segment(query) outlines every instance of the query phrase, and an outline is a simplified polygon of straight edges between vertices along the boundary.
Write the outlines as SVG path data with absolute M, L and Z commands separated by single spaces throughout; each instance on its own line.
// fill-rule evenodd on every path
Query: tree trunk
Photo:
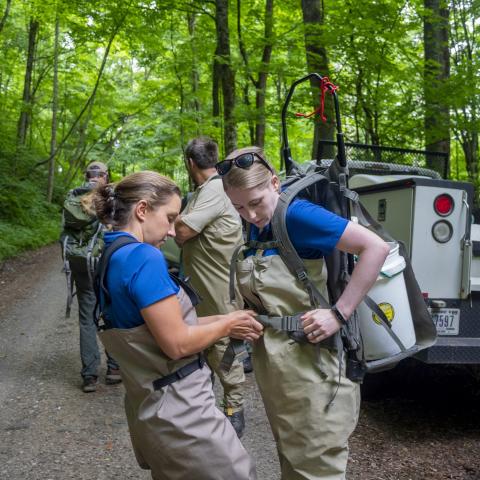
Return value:
M 31 18 L 29 26 L 29 33 L 28 46 L 27 61 L 24 82 L 21 111 L 17 127 L 17 148 L 25 145 L 28 129 L 30 123 L 32 106 L 31 102 L 32 86 L 32 77 L 34 66 L 34 60 L 37 37 L 39 26 L 39 22 Z
M 250 141 L 250 145 L 255 145 L 255 124 L 253 119 L 249 114 L 248 119 L 248 128 Z M 244 104 L 248 107 L 246 108 L 250 108 L 251 102 L 250 104 L 249 91 L 249 83 L 247 79 L 243 88 L 243 92 Z
M 196 24 L 196 17 L 195 13 L 190 13 L 187 18 L 188 22 L 188 29 L 189 33 L 192 52 L 191 82 L 192 93 L 193 99 L 191 103 L 192 108 L 195 113 L 196 130 L 196 134 L 199 135 L 200 131 L 200 118 L 199 120 L 200 105 L 198 97 L 199 73 L 197 63 L 197 53 L 195 48 L 194 39 L 195 30 Z
M 424 119 L 425 135 L 425 146 L 427 151 L 442 152 L 450 155 L 450 122 L 448 96 L 445 88 L 450 72 L 450 58 L 448 33 L 449 29 L 449 10 L 446 0 L 424 0 L 424 6 L 426 10 L 424 20 L 424 53 L 425 57 L 424 78 L 425 113 Z M 438 167 L 435 163 L 435 157 L 427 157 L 427 167 L 432 168 Z
M 121 27 L 126 17 L 125 14 L 120 23 L 116 25 L 112 32 L 105 50 L 95 84 L 91 94 L 80 112 L 59 144 L 55 151 L 51 153 L 47 159 L 36 163 L 35 168 L 43 164 L 50 162 L 52 157 L 56 156 L 58 152 L 62 149 L 65 143 L 75 130 L 82 119 L 86 112 L 88 113 L 87 117 L 89 117 L 96 95 L 106 64 L 113 41 Z M 89 120 L 89 118 L 78 127 L 80 131 L 87 128 Z M 72 169 L 71 167 L 66 176 L 68 178 L 67 183 L 71 181 L 72 177 L 70 175 Z
M 305 42 L 307 65 L 309 73 L 318 73 L 324 76 L 329 76 L 328 58 L 323 36 L 324 12 L 323 0 L 301 0 L 305 33 Z M 317 160 L 318 150 L 318 143 L 320 139 L 330 140 L 334 140 L 335 123 L 335 119 L 332 99 L 327 92 L 325 99 L 325 115 L 328 121 L 324 124 L 320 118 L 315 118 L 314 138 L 312 152 L 312 158 Z M 315 79 L 311 79 L 311 84 L 313 92 L 314 106 L 315 110 L 319 105 L 320 91 L 319 81 Z M 327 145 L 323 150 L 323 158 L 333 158 L 335 149 Z
M 55 167 L 55 157 L 54 153 L 56 149 L 57 121 L 58 99 L 58 63 L 59 41 L 59 20 L 57 15 L 55 26 L 54 49 L 53 81 L 52 104 L 51 140 L 50 143 L 50 158 L 48 170 L 47 197 L 47 201 L 51 203 L 52 202 L 54 181 Z
M 9 14 L 11 3 L 12 0 L 7 0 L 5 9 L 1 20 L 0 21 L 0 33 L 1 33 L 4 27 Z
M 377 113 L 372 110 L 365 97 L 363 90 L 363 73 L 362 69 L 359 69 L 355 82 L 356 86 L 356 98 L 358 105 L 360 105 L 364 113 L 365 121 L 364 127 L 366 139 L 365 143 L 380 146 L 380 139 L 378 134 Z M 375 161 L 381 161 L 380 150 L 374 148 L 373 152 Z
M 478 163 L 479 157 L 478 159 L 479 137 L 478 132 L 477 131 L 462 135 L 462 148 L 464 152 L 467 170 L 468 171 L 469 181 L 473 183 L 478 189 L 478 171 L 479 173 Z
M 215 51 L 212 72 L 212 116 L 217 120 L 213 120 L 218 127 L 218 118 L 221 112 L 220 105 L 220 94 L 221 72 L 221 66 L 218 60 L 218 44 Z
M 455 92 L 456 98 L 454 111 L 455 117 L 455 136 L 461 144 L 465 157 L 465 162 L 469 180 L 476 185 L 477 192 L 479 187 L 478 172 L 479 174 L 478 157 L 479 140 L 478 135 L 478 101 L 477 96 L 471 94 L 475 89 L 477 73 L 475 65 L 475 50 L 478 44 L 475 29 L 469 26 L 477 16 L 474 4 L 455 0 L 451 2 L 452 24 L 451 30 L 452 42 L 456 45 L 462 45 L 462 49 L 456 48 L 452 56 L 456 73 L 460 77 L 458 81 L 462 83 L 463 88 Z M 457 157 L 457 172 L 458 170 L 458 155 Z
M 265 44 L 262 57 L 261 69 L 259 73 L 257 90 L 256 93 L 256 101 L 257 119 L 255 133 L 255 144 L 263 149 L 265 141 L 265 105 L 266 89 L 269 66 L 272 51 L 273 17 L 273 0 L 266 0 L 265 13 L 265 35 L 264 33 Z
M 173 39 L 173 30 L 174 32 L 173 17 L 172 22 L 170 28 L 170 46 L 174 62 L 173 61 L 173 66 L 178 87 L 179 101 L 180 110 L 179 113 L 179 132 L 180 148 L 183 153 L 186 145 L 185 138 L 184 116 L 185 110 L 185 89 L 183 80 L 183 76 L 179 70 L 178 63 L 178 56 L 175 48 L 175 43 Z
M 235 96 L 235 74 L 231 67 L 228 15 L 228 0 L 216 0 L 216 26 L 217 40 L 216 61 L 218 65 L 222 90 L 223 102 L 224 134 L 224 150 L 226 155 L 236 148 L 237 140 L 237 135 L 236 126 L 234 118 Z
M 248 55 L 243 42 L 241 24 L 241 0 L 237 0 L 237 30 L 240 52 L 245 64 L 246 75 L 255 88 L 256 94 L 256 99 L 255 103 L 256 109 L 255 115 L 254 138 L 252 143 L 262 148 L 264 147 L 266 126 L 265 125 L 265 110 L 266 88 L 269 70 L 269 66 L 273 45 L 273 10 L 274 0 L 266 0 L 265 9 L 264 32 L 264 45 L 260 69 L 257 80 L 254 78 L 250 69 Z M 244 97 L 246 105 L 250 104 L 248 97 Z M 244 87 L 248 92 L 248 86 Z

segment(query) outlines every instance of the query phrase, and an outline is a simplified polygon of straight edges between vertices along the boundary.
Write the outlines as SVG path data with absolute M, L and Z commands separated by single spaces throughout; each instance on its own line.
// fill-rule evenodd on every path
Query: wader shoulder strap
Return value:
M 190 278 L 188 277 L 183 279 L 174 274 L 170 272 L 169 274 L 171 279 L 173 280 L 175 284 L 181 287 L 185 292 L 189 298 L 193 306 L 196 307 L 202 300 L 202 298 L 189 282 Z
M 280 255 L 290 271 L 302 284 L 309 295 L 312 307 L 330 308 L 330 304 L 321 293 L 313 282 L 309 278 L 304 263 L 296 251 L 292 243 L 288 234 L 286 222 L 286 216 L 288 207 L 293 199 L 297 196 L 299 192 L 318 182 L 329 183 L 328 179 L 324 176 L 318 173 L 313 173 L 298 180 L 281 193 L 271 223 L 274 237 L 278 243 L 278 249 Z
M 96 298 L 96 305 L 93 314 L 95 323 L 99 329 L 105 329 L 105 325 L 101 326 L 99 325 L 100 307 L 100 298 L 102 292 L 104 296 L 105 305 L 109 305 L 111 302 L 111 298 L 105 283 L 106 276 L 111 256 L 118 250 L 126 245 L 136 243 L 140 243 L 139 241 L 129 236 L 121 236 L 115 240 L 106 248 L 97 265 L 94 278 L 94 287 Z

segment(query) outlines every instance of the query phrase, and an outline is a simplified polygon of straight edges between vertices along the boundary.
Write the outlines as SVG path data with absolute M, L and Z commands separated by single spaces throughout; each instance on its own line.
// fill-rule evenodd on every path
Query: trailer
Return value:
M 362 203 L 373 217 L 396 239 L 403 242 L 409 255 L 417 280 L 427 303 L 437 330 L 438 338 L 435 345 L 418 353 L 416 357 L 426 363 L 459 364 L 480 364 L 480 225 L 472 225 L 473 184 L 414 175 L 378 175 L 360 174 L 351 176 L 350 187 L 358 193 Z

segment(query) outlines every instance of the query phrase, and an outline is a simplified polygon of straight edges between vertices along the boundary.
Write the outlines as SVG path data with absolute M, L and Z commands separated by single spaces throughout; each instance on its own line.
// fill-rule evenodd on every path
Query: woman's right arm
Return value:
M 253 311 L 237 311 L 229 314 L 203 318 L 209 322 L 191 326 L 186 324 L 183 320 L 180 305 L 175 294 L 164 299 L 142 309 L 141 313 L 149 330 L 164 353 L 175 360 L 200 352 L 222 337 L 229 336 L 242 339 L 253 340 L 258 338 L 263 328 L 261 324 L 255 320 Z

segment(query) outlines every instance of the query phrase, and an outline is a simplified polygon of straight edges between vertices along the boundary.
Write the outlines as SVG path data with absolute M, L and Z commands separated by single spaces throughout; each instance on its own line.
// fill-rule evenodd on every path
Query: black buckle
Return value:
M 297 277 L 300 281 L 304 282 L 308 277 L 307 273 L 303 269 L 303 271 L 297 273 Z

